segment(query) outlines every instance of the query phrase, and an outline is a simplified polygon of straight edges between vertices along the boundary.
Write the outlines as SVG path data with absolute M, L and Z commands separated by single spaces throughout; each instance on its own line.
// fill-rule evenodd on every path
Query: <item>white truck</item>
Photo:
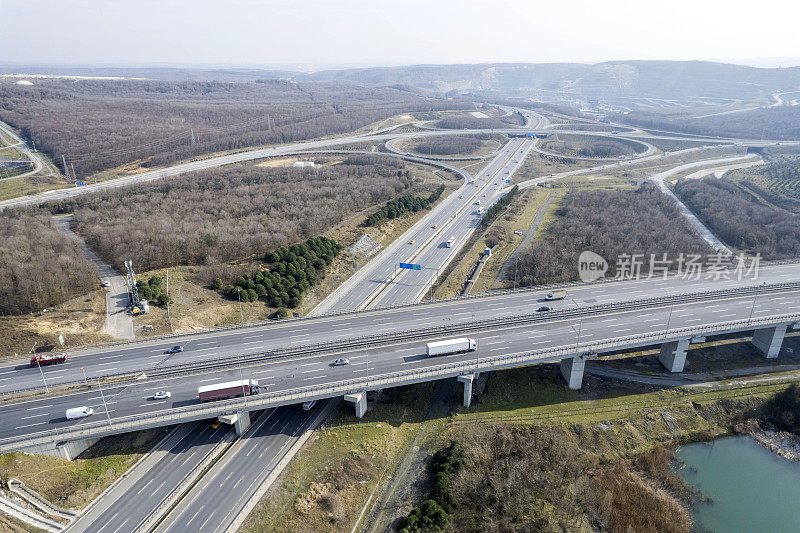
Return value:
M 446 248 L 451 248 L 453 245 L 455 241 L 455 237 L 451 237 L 444 243 Z
M 483 215 L 484 213 L 484 209 L 483 207 L 479 207 L 476 211 L 476 214 L 479 215 Z
M 478 348 L 475 340 L 471 338 L 458 338 L 456 339 L 430 342 L 426 344 L 426 353 L 428 357 L 431 357 L 443 355 L 450 355 L 474 351 Z
M 94 410 L 89 407 L 84 406 L 80 407 L 72 408 L 66 410 L 65 417 L 69 420 L 79 419 L 87 417 L 93 414 Z

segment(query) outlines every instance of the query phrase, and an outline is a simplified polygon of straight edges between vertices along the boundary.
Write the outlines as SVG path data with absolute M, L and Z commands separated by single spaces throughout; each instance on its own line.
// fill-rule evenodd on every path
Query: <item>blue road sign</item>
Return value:
M 506 179 L 505 181 L 508 185 L 509 183 L 510 185 L 511 181 L 510 179 Z
M 422 269 L 421 265 L 417 264 L 407 263 L 401 263 L 403 262 L 399 263 L 399 267 L 403 269 L 417 270 L 421 270 Z
M 81 181 L 76 181 L 76 185 L 79 186 L 85 186 L 85 182 Z

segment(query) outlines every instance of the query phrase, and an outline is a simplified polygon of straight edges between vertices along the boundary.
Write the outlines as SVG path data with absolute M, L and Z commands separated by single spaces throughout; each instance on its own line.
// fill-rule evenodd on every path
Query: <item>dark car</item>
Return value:
M 177 345 L 168 349 L 165 353 L 168 354 L 172 354 L 179 353 L 184 351 L 184 346 L 182 345 Z
M 546 306 L 542 306 L 537 309 L 537 312 L 543 312 L 550 311 L 550 307 Z

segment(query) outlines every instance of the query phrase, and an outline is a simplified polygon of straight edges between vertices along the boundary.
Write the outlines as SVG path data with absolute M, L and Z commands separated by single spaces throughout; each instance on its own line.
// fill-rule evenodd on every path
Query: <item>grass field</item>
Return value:
M 65 350 L 111 342 L 112 338 L 102 331 L 105 320 L 105 291 L 99 289 L 93 293 L 74 298 L 43 313 L 0 317 L 0 357 L 12 357 L 16 354 L 27 354 L 36 343 L 37 350 L 49 346 L 56 350 L 59 334 L 64 334 Z
M 561 133 L 556 133 L 552 136 L 538 142 L 538 146 L 543 150 L 560 155 L 576 157 L 601 158 L 614 158 L 633 155 L 645 151 L 645 147 L 638 143 L 619 138 Z
M 248 518 L 241 530 L 247 533 L 259 533 L 286 531 L 351 531 L 376 485 L 391 475 L 401 454 L 419 431 L 427 431 L 421 426 L 436 423 L 424 421 L 434 383 L 385 390 L 375 402 L 370 395 L 369 409 L 363 419 L 355 419 L 350 404 L 342 404 L 329 422 L 325 424 L 299 453 Z

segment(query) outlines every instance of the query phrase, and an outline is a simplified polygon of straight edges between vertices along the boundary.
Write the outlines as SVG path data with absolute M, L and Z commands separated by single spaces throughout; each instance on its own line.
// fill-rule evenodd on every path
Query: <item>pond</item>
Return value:
M 780 457 L 755 442 L 752 438 L 745 436 L 736 436 L 705 443 L 696 443 L 680 447 L 676 452 L 677 457 L 686 465 L 677 472 L 689 484 L 711 499 L 711 503 L 700 503 L 694 511 L 695 531 L 732 532 L 800 532 L 800 465 Z

